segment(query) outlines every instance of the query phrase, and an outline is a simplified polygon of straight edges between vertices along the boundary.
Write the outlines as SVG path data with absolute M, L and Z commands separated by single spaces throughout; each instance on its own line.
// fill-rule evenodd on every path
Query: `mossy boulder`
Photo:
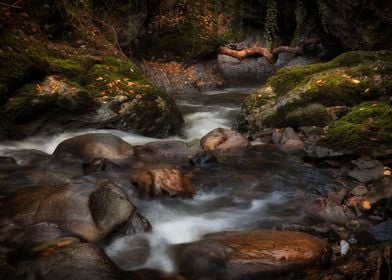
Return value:
M 376 157 L 382 156 L 386 154 L 392 154 L 392 105 L 384 102 L 364 102 L 359 105 L 354 107 L 343 117 L 330 126 L 325 137 L 318 143 L 333 149 L 347 149 L 359 154 L 366 152 Z
M 324 105 L 317 103 L 313 103 L 303 107 L 301 107 L 290 112 L 286 115 L 286 119 L 288 126 L 292 127 L 307 126 L 319 125 L 323 126 L 327 124 L 331 119 L 331 117 L 327 109 Z
M 255 132 L 267 127 L 277 127 L 314 125 L 323 126 L 330 121 L 338 119 L 342 111 L 341 108 L 346 106 L 351 107 L 365 101 L 388 98 L 392 89 L 392 51 L 379 51 L 377 52 L 349 52 L 341 55 L 329 62 L 304 66 L 287 67 L 280 70 L 267 81 L 266 85 L 249 96 L 245 100 L 237 120 L 238 128 L 242 131 L 248 131 Z
M 128 130 L 132 130 L 146 136 L 157 137 L 163 137 L 174 134 L 180 134 L 184 123 L 182 116 L 174 101 L 168 95 L 163 93 L 153 86 L 149 80 L 143 75 L 138 67 L 128 60 L 123 60 L 113 57 L 105 57 L 101 62 L 92 66 L 87 75 L 87 89 L 96 94 L 98 100 L 109 104 L 109 108 L 119 116 L 118 121 L 112 124 L 113 127 Z
M 69 130 L 89 128 L 113 128 L 136 132 L 147 136 L 160 137 L 180 133 L 184 122 L 181 114 L 171 97 L 161 92 L 146 78 L 138 67 L 128 58 L 105 36 L 105 32 L 101 30 L 82 13 L 91 11 L 68 2 L 53 4 L 53 11 L 34 6 L 29 2 L 25 2 L 19 10 L 10 10 L 6 17 L 0 17 L 0 43 L 0 110 L 9 116 L 10 125 L 14 130 L 23 132 L 18 137 L 13 133 L 5 132 L 3 138 L 18 138 L 43 133 L 57 133 Z M 50 17 L 58 15 L 59 10 L 62 17 L 58 19 L 63 27 L 56 36 L 46 33 L 42 20 L 47 17 L 40 13 L 46 11 Z
M 85 89 L 75 82 L 71 82 L 67 79 L 59 76 L 52 75 L 47 77 L 41 82 L 27 84 L 18 90 L 8 101 L 2 108 L 5 113 L 17 123 L 23 123 L 28 122 L 38 114 L 40 114 L 57 109 L 61 109 L 76 112 L 85 112 L 95 108 L 99 105 L 90 94 Z

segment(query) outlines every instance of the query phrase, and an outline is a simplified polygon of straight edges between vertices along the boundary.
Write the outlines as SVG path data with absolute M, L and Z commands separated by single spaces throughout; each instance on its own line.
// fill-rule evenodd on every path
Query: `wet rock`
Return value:
M 116 128 L 132 130 L 144 136 L 159 138 L 163 138 L 173 134 L 181 135 L 184 125 L 184 121 L 181 113 L 172 99 L 167 96 L 165 96 L 157 91 L 156 93 L 149 92 L 148 94 L 138 94 L 131 101 L 122 103 L 118 111 L 120 118 L 118 124 L 114 125 Z
M 314 159 L 336 158 L 342 157 L 346 155 L 352 155 L 352 152 L 347 150 L 338 150 L 338 151 L 330 149 L 330 148 L 318 145 L 310 145 L 305 148 L 305 152 L 307 156 L 307 158 Z
M 341 190 L 334 192 L 328 194 L 328 205 L 334 206 L 339 205 L 341 205 L 343 201 L 347 194 L 347 190 L 345 189 L 341 189 Z
M 204 168 L 208 168 L 215 163 L 219 162 L 218 161 L 214 153 L 213 153 L 209 151 L 203 151 L 196 154 L 189 160 L 190 164 L 199 167 Z
M 374 238 L 376 240 L 379 242 L 387 242 L 392 241 L 392 220 L 390 217 L 389 219 L 383 222 L 371 227 L 368 231 Z
M 367 190 L 366 186 L 361 185 L 357 185 L 352 191 L 351 189 L 351 194 L 354 196 L 363 196 L 368 193 L 368 188 Z
M 97 133 L 93 133 L 89 134 L 86 134 L 73 137 L 62 142 L 57 146 L 53 154 L 55 158 L 64 158 L 71 157 L 79 159 L 85 162 L 89 162 L 96 158 L 106 159 L 115 163 L 118 164 L 124 163 L 132 158 L 134 154 L 134 150 L 131 145 L 120 138 L 111 134 Z
M 293 129 L 289 127 L 284 129 L 282 137 L 280 140 L 280 144 L 281 143 L 283 148 L 289 150 L 303 150 L 304 146 L 305 146 L 304 143 L 294 130 L 294 129 Z
M 95 280 L 122 279 L 122 273 L 112 262 L 98 245 L 90 243 L 81 243 L 77 244 L 72 244 L 62 247 L 60 246 L 49 248 L 41 253 L 27 269 L 27 275 L 34 275 L 34 279 L 46 279 L 50 280 L 65 279 L 88 279 Z
M 384 175 L 384 167 L 381 162 L 366 157 L 362 157 L 357 160 L 352 161 L 352 162 L 356 167 L 352 170 L 348 172 L 348 176 L 352 178 L 353 179 L 365 184 L 369 183 L 376 180 L 381 179 Z
M 328 246 L 321 240 L 311 235 L 305 233 L 286 231 L 258 230 L 259 231 L 241 232 L 230 232 L 218 233 L 205 236 L 202 240 L 196 242 L 174 246 L 175 262 L 181 274 L 190 279 L 257 279 L 272 278 L 287 275 L 305 276 L 307 269 L 320 267 L 329 263 L 330 259 L 328 251 Z
M 108 246 L 105 250 L 108 255 L 121 269 L 125 270 L 129 270 L 133 267 L 140 266 L 144 264 L 150 256 L 151 252 L 151 247 L 149 241 L 143 237 L 139 236 L 130 236 L 115 240 L 113 243 Z
M 360 204 L 363 199 L 363 197 L 361 196 L 353 196 L 349 198 L 348 198 L 345 203 L 347 206 L 352 207 L 356 207 Z
M 23 150 L 9 151 L 4 154 L 14 158 L 18 164 L 23 166 L 36 164 L 48 159 L 49 159 L 50 156 L 46 153 L 38 150 L 30 149 L 21 149 Z
M 121 169 L 121 167 L 110 161 L 106 159 L 100 158 L 96 158 L 91 161 L 83 164 L 83 168 L 84 174 L 90 174 L 98 172 L 117 171 Z
M 95 242 L 102 240 L 117 231 L 118 231 L 132 219 L 140 220 L 136 207 L 130 202 L 126 196 L 118 186 L 105 179 L 96 184 L 85 182 L 76 182 L 65 185 L 46 187 L 45 186 L 30 188 L 24 188 L 13 193 L 4 199 L 0 213 L 0 226 L 2 234 L 0 238 L 3 242 L 7 242 L 6 238 L 15 229 L 7 230 L 9 224 L 16 224 L 23 230 L 31 225 L 44 222 L 56 224 L 61 229 L 81 238 L 88 241 Z M 141 223 L 146 223 L 144 219 Z
M 12 157 L 4 156 L 0 156 L 0 166 L 9 165 L 7 166 L 12 165 L 10 166 L 15 165 L 17 164 L 14 158 Z
M 151 153 L 155 155 L 162 155 L 168 157 L 174 157 L 180 155 L 184 156 L 188 156 L 192 154 L 192 149 L 185 142 L 181 141 L 165 141 L 161 142 L 151 142 L 146 144 L 138 149 L 138 152 L 143 153 Z
M 2 227 L 0 232 L 3 241 L 5 240 L 8 245 L 14 248 L 20 248 L 24 250 L 38 250 L 43 247 L 43 243 L 49 242 L 53 240 L 68 236 L 72 236 L 72 234 L 64 231 L 57 224 L 53 223 L 43 222 L 33 224 L 23 227 L 17 224 L 10 224 Z
M 332 206 L 333 205 L 328 205 L 319 212 L 320 216 L 329 221 L 333 223 L 342 225 L 346 223 L 350 218 L 353 218 L 353 214 L 349 212 L 348 211 L 348 210 L 345 211 L 342 206 L 338 205 Z
M 217 150 L 226 151 L 239 148 L 243 148 L 250 147 L 250 143 L 249 140 L 238 132 L 232 130 L 221 128 L 216 128 L 201 138 L 200 143 L 204 150 Z
M 303 150 L 305 146 L 304 142 L 301 139 L 297 134 L 293 128 L 289 127 L 288 127 L 283 130 L 283 132 L 278 131 L 274 131 L 272 138 L 275 144 L 281 145 L 282 148 L 288 150 Z
M 188 197 L 192 197 L 196 192 L 190 180 L 186 177 L 178 170 L 174 169 L 163 168 L 161 169 L 154 169 L 146 171 L 143 171 L 133 174 L 130 179 L 132 183 L 136 188 L 140 194 L 149 196 L 150 197 L 157 197 L 163 195 Z
M 80 161 L 76 160 L 62 161 L 50 161 L 44 160 L 44 161 L 24 166 L 17 165 L 10 168 L 6 168 L 3 166 L 0 170 L 0 194 L 9 194 L 23 188 L 41 186 L 56 186 L 66 184 L 72 180 L 84 175 L 83 174 L 82 165 Z

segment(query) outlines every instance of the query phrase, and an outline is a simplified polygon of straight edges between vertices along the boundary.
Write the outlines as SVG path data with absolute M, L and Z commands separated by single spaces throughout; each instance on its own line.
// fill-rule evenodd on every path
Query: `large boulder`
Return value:
M 201 138 L 200 143 L 204 150 L 218 150 L 225 151 L 239 148 L 243 148 L 250 147 L 250 143 L 249 140 L 238 132 L 232 130 L 221 128 L 216 128 L 205 135 Z
M 280 70 L 261 88 L 246 98 L 242 105 L 241 111 L 237 119 L 237 127 L 240 132 L 257 132 L 266 128 L 291 126 L 297 128 L 304 126 L 317 126 L 322 127 L 329 126 L 327 137 L 323 142 L 328 142 L 326 146 L 334 149 L 373 153 L 384 155 L 390 150 L 390 134 L 391 128 L 389 120 L 391 116 L 391 106 L 388 102 L 389 96 L 392 86 L 390 75 L 392 68 L 392 51 L 379 51 L 377 52 L 348 52 L 341 55 L 329 62 L 305 66 L 287 67 Z M 375 100 L 369 104 L 368 100 Z
M 62 142 L 57 146 L 53 154 L 55 158 L 62 158 L 71 157 L 82 160 L 84 162 L 89 162 L 95 158 L 101 158 L 106 159 L 115 163 L 121 163 L 131 160 L 134 154 L 134 150 L 132 146 L 119 137 L 110 134 L 100 133 L 92 133 L 88 134 L 85 134 L 73 137 Z
M 13 235 L 31 225 L 44 222 L 53 223 L 57 225 L 63 230 L 71 233 L 88 241 L 97 242 L 122 229 L 129 232 L 135 232 L 135 229 L 124 228 L 127 227 L 137 226 L 136 231 L 142 231 L 150 229 L 150 225 L 138 212 L 136 208 L 118 186 L 105 179 L 97 184 L 85 182 L 77 182 L 59 186 L 26 188 L 16 191 L 3 200 L 0 215 L 1 240 L 6 243 L 11 239 Z
M 296 277 L 303 277 L 308 269 L 322 267 L 330 262 L 330 256 L 328 250 L 328 246 L 321 240 L 311 235 L 299 232 L 285 231 L 259 230 L 258 231 L 242 232 L 230 232 L 218 233 L 205 236 L 202 240 L 196 242 L 174 246 L 175 261 L 180 273 L 191 279 L 273 279 L 274 277 L 292 275 L 296 275 Z
M 188 197 L 192 197 L 196 192 L 190 180 L 182 174 L 180 170 L 165 168 L 160 168 L 139 172 L 132 174 L 131 179 L 132 184 L 134 185 L 140 194 L 152 197 L 157 197 L 163 195 L 167 195 L 172 197 L 177 196 Z

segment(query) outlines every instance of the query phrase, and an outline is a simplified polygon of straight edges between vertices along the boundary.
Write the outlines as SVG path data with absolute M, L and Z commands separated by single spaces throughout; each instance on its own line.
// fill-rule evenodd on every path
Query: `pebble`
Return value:
M 348 241 L 342 240 L 340 242 L 340 252 L 342 256 L 346 255 L 350 247 L 350 243 L 346 242 Z

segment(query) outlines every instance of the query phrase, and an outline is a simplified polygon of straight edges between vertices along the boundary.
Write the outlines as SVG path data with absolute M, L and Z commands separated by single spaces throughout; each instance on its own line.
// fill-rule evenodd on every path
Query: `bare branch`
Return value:
M 271 52 L 266 48 L 258 46 L 251 47 L 241 50 L 236 50 L 229 48 L 225 46 L 221 46 L 218 51 L 218 53 L 227 55 L 241 60 L 247 57 L 255 56 L 262 57 L 266 58 L 268 62 L 274 64 L 278 58 L 278 54 L 286 52 L 287 53 L 298 54 L 302 54 L 305 46 L 310 44 L 314 44 L 320 42 L 320 38 L 315 38 L 313 39 L 308 39 L 300 46 L 293 47 L 289 46 L 281 46 L 274 48 Z
M 273 56 L 269 50 L 265 48 L 261 47 L 251 47 L 240 51 L 231 49 L 227 47 L 221 46 L 219 49 L 219 53 L 234 57 L 240 60 L 250 56 L 255 56 L 264 57 L 271 63 L 273 63 Z

